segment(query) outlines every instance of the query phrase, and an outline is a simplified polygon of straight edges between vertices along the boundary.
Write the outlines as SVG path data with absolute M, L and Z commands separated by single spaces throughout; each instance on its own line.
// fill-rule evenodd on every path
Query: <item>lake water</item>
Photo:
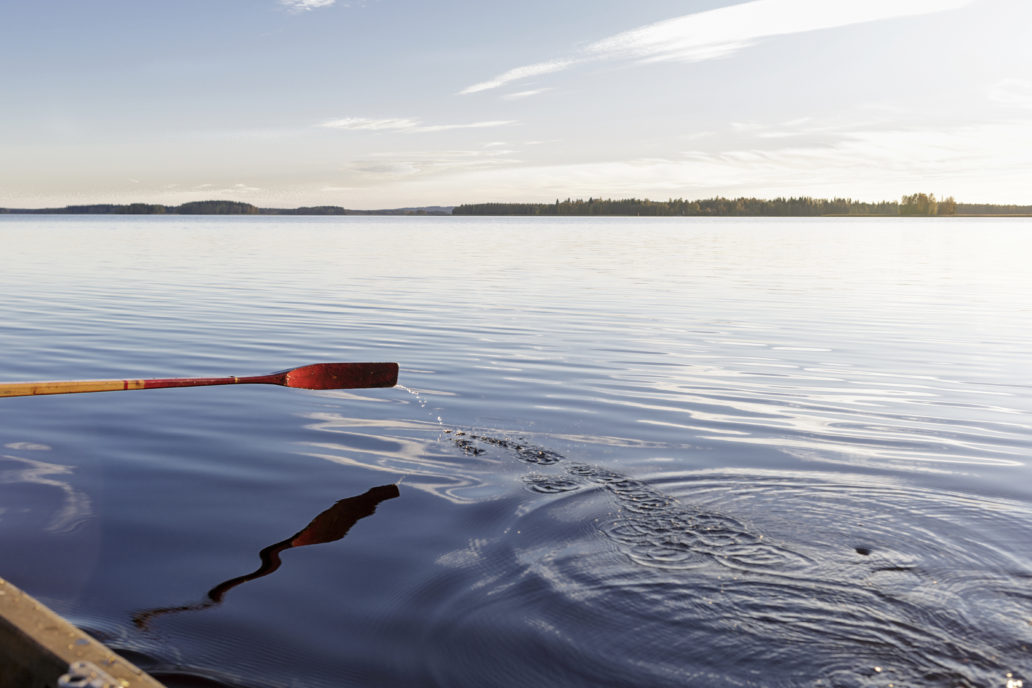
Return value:
M 0 399 L 0 574 L 174 686 L 985 686 L 1032 686 L 1032 224 L 1025 219 L 252 218 L 0 217 L 0 380 L 252 375 L 322 361 L 398 361 L 402 388 L 314 392 L 263 385 Z

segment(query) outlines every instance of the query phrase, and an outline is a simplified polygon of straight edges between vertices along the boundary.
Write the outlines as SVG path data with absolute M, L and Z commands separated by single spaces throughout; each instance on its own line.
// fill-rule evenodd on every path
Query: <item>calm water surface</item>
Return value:
M 0 399 L 0 573 L 174 686 L 775 686 L 1032 686 L 1032 270 L 1032 221 L 371 218 L 0 217 L 0 380 L 27 380 L 260 374 L 317 361 L 398 360 L 403 388 L 312 393 L 273 387 L 210 388 Z

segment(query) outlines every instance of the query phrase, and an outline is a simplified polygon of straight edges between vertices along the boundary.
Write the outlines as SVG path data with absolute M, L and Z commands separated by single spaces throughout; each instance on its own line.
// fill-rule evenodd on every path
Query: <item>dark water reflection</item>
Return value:
M 225 388 L 3 400 L 0 418 L 0 573 L 153 671 L 171 686 L 861 686 L 1028 686 L 1032 677 L 1032 379 L 1029 221 L 717 221 L 241 218 L 0 218 L 0 246 L 8 260 L 0 277 L 0 379 L 23 380 L 259 374 L 319 360 L 398 360 L 403 388 L 333 392 Z
M 157 617 L 169 614 L 190 611 L 200 611 L 221 603 L 228 592 L 239 585 L 268 575 L 279 569 L 282 563 L 281 554 L 291 548 L 332 542 L 342 539 L 357 521 L 373 514 L 382 501 L 398 497 L 400 493 L 397 485 L 393 484 L 372 488 L 361 495 L 341 500 L 315 517 L 307 526 L 288 538 L 263 548 L 259 553 L 261 564 L 259 568 L 251 573 L 235 577 L 218 584 L 208 591 L 204 600 L 193 604 L 144 610 L 133 615 L 133 623 L 142 630 L 146 630 L 150 622 Z

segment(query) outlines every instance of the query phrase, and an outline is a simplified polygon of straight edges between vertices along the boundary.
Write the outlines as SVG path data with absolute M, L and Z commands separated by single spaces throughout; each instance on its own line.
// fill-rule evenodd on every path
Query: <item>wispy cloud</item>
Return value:
M 352 161 L 341 170 L 347 177 L 351 185 L 355 187 L 456 172 L 491 169 L 519 164 L 519 160 L 512 157 L 514 150 L 490 146 L 478 150 L 402 151 L 370 155 L 366 158 Z
M 319 127 L 347 130 L 378 131 L 407 130 L 420 126 L 419 120 L 403 118 L 370 119 L 368 118 L 349 117 L 322 122 Z
M 536 89 L 528 90 L 507 94 L 501 97 L 507 100 L 516 100 L 531 97 L 552 90 L 549 88 L 540 88 Z
M 564 70 L 574 65 L 585 61 L 585 58 L 569 58 L 543 62 L 515 68 L 487 81 L 475 84 L 461 91 L 460 94 L 468 94 L 498 88 L 511 82 Z
M 293 12 L 301 12 L 331 6 L 335 4 L 336 0 L 279 0 L 279 3 Z
M 990 99 L 1000 104 L 1025 108 L 1032 108 L 1032 81 L 1015 78 L 1007 78 L 999 81 L 992 86 L 989 93 Z
M 424 132 L 434 132 L 458 129 L 470 129 L 491 128 L 511 125 L 517 123 L 513 120 L 495 120 L 493 121 L 485 121 L 463 124 L 425 125 L 416 127 L 413 131 L 421 133 Z
M 226 186 L 219 188 L 214 185 L 209 184 L 199 185 L 208 191 L 215 189 L 212 193 L 225 196 L 237 196 L 242 194 L 251 195 L 263 192 L 262 188 L 243 183 L 237 183 L 230 186 Z
M 454 124 L 425 124 L 418 119 L 410 118 L 394 118 L 376 119 L 353 117 L 324 121 L 319 127 L 352 131 L 390 131 L 410 133 L 425 133 L 464 129 L 475 129 L 499 127 L 515 124 L 515 120 L 496 120 Z
M 1023 119 L 1002 122 L 961 124 L 939 128 L 878 124 L 826 135 L 815 141 L 785 139 L 773 146 L 767 137 L 739 141 L 742 145 L 703 150 L 688 150 L 674 156 L 560 164 L 525 164 L 477 172 L 476 187 L 484 197 L 502 200 L 548 199 L 560 188 L 564 195 L 593 195 L 702 198 L 715 195 L 768 197 L 801 195 L 857 197 L 867 200 L 884 200 L 919 189 L 975 201 L 1004 202 L 1027 195 L 1027 181 L 1032 161 L 1027 151 L 1032 150 L 1032 130 Z M 814 126 L 822 132 L 832 128 Z M 453 181 L 461 186 L 462 177 Z
M 459 93 L 469 94 L 498 88 L 516 81 L 561 71 L 582 63 L 606 60 L 629 60 L 639 62 L 678 61 L 695 62 L 725 57 L 752 46 L 764 39 L 910 16 L 916 16 L 960 8 L 974 0 L 865 0 L 858 2 L 819 0 L 754 0 L 748 2 L 662 21 L 617 34 L 587 45 L 570 56 L 515 68 L 488 80 L 471 85 Z

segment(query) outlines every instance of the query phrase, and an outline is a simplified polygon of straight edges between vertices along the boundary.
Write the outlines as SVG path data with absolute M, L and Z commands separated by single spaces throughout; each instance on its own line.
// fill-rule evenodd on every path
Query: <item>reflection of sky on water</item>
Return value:
M 306 443 L 302 450 L 305 454 L 342 465 L 363 468 L 404 480 L 407 487 L 426 491 L 455 503 L 471 503 L 484 496 L 488 488 L 475 471 L 471 471 L 467 457 L 450 452 L 440 442 L 445 430 L 440 424 L 432 423 L 389 421 L 372 421 L 321 413 L 309 415 L 315 422 L 310 428 L 330 434 L 335 441 Z
M 894 468 L 920 468 L 918 464 L 967 464 L 973 466 L 1022 466 L 1027 455 L 1022 448 L 1032 434 L 1032 425 L 1018 422 L 975 422 L 962 407 L 961 413 L 948 402 L 954 382 L 925 375 L 921 384 L 904 382 L 906 375 L 884 384 L 864 379 L 863 375 L 848 377 L 853 371 L 809 371 L 828 373 L 839 372 L 839 376 L 816 377 L 804 374 L 777 381 L 767 376 L 750 382 L 750 374 L 690 366 L 681 380 L 654 384 L 648 395 L 651 401 L 636 401 L 618 393 L 613 395 L 620 406 L 645 412 L 639 423 L 696 431 L 711 439 L 813 451 L 808 456 L 840 457 L 848 462 L 851 456 L 868 465 L 870 460 L 891 461 Z M 1020 409 L 992 405 L 994 412 L 1022 418 Z M 1014 397 L 1006 392 L 982 391 L 983 396 Z M 830 386 L 808 386 L 807 381 L 825 380 Z
M 74 467 L 50 463 L 4 453 L 0 458 L 0 486 L 15 486 L 33 484 L 56 489 L 61 493 L 61 504 L 51 513 L 37 515 L 48 523 L 42 529 L 52 533 L 69 532 L 92 515 L 91 502 L 88 494 L 77 489 L 69 482 L 57 479 L 53 476 L 69 475 L 74 472 Z M 3 510 L 9 511 L 16 505 L 31 512 L 39 508 L 40 502 L 34 500 L 24 503 L 18 497 L 19 491 L 15 489 L 2 489 L 3 498 L 0 502 L 0 520 L 3 520 Z M 22 452 L 31 451 L 50 451 L 50 446 L 28 442 L 15 442 L 3 445 L 5 449 Z

